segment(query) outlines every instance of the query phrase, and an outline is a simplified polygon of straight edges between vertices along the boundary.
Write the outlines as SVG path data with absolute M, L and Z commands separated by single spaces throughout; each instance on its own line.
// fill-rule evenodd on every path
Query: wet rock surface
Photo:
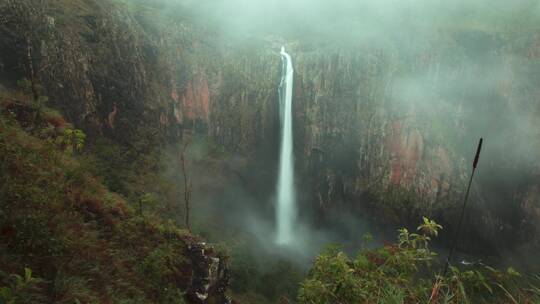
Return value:
M 218 255 L 212 247 L 203 242 L 189 239 L 186 243 L 189 257 L 192 263 L 192 277 L 190 287 L 187 292 L 187 296 L 190 302 L 203 304 L 208 303 L 225 304 L 232 302 L 227 296 L 226 291 L 229 285 L 230 276 L 227 264 L 225 258 Z

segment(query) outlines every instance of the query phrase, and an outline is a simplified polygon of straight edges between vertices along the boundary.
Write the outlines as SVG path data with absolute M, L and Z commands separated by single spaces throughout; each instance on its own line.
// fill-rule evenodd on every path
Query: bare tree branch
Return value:
M 191 200 L 192 184 L 190 178 L 189 180 L 186 164 L 186 151 L 188 146 L 190 142 L 186 141 L 183 147 L 180 157 L 181 164 L 181 168 L 183 173 L 184 183 L 184 193 L 185 215 L 185 224 L 187 229 L 191 232 L 190 219 Z

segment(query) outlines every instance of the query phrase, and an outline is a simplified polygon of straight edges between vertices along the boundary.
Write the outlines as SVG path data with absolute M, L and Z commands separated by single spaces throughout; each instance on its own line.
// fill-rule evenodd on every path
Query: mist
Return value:
M 444 1 L 440 0 L 404 1 L 353 1 L 263 0 L 197 1 L 193 0 L 133 1 L 154 8 L 162 18 L 170 18 L 195 25 L 211 36 L 211 44 L 234 57 L 235 50 L 256 40 L 272 54 L 276 54 L 274 66 L 279 66 L 278 48 L 282 43 L 290 49 L 299 74 L 304 78 L 308 77 L 305 62 L 310 54 L 324 51 L 339 58 L 353 57 L 367 49 L 386 54 L 382 62 L 395 65 L 382 68 L 381 77 L 386 82 L 383 97 L 391 106 L 394 115 L 413 116 L 410 120 L 416 126 L 427 127 L 432 119 L 440 119 L 445 126 L 455 128 L 450 133 L 460 138 L 456 143 L 457 159 L 461 159 L 457 169 L 464 172 L 478 138 L 484 135 L 487 147 L 482 160 L 486 173 L 476 186 L 478 192 L 489 185 L 497 185 L 503 175 L 514 181 L 537 161 L 533 151 L 538 147 L 537 134 L 533 127 L 537 114 L 531 100 L 521 100 L 509 105 L 507 99 L 518 99 L 518 88 L 504 88 L 505 83 L 512 77 L 514 83 L 528 83 L 535 72 L 526 60 L 527 52 L 519 47 L 520 41 L 530 39 L 523 34 L 537 29 L 540 16 L 540 4 L 536 1 Z M 244 198 L 250 192 L 239 182 L 231 192 L 230 200 L 236 200 L 234 208 L 226 208 L 233 214 L 231 222 L 245 223 L 245 231 L 251 231 L 264 243 L 273 232 L 273 220 L 270 215 L 274 198 L 271 190 L 258 197 Z M 276 163 L 269 163 L 266 169 L 268 189 L 274 189 Z M 424 66 L 402 68 L 398 65 L 423 56 Z M 435 51 L 438 44 L 449 45 L 450 55 Z M 323 232 L 315 243 L 324 243 L 333 238 Z M 305 235 L 313 235 L 306 222 Z M 244 173 L 244 179 L 250 179 L 253 173 Z M 277 78 L 268 80 L 278 86 Z M 517 45 L 512 50 L 506 44 Z M 486 99 L 492 105 L 486 108 Z M 275 159 L 259 159 L 262 162 Z M 313 252 L 311 247 L 304 252 Z M 365 220 L 358 220 L 358 226 Z M 233 157 L 244 158 L 241 154 Z
M 478 139 L 483 136 L 485 143 L 477 179 L 473 185 L 470 221 L 466 226 L 473 236 L 464 242 L 463 248 L 515 261 L 522 247 L 525 253 L 537 244 L 534 219 L 523 206 L 524 197 L 533 195 L 529 187 L 537 179 L 539 163 L 537 154 L 540 144 L 536 122 L 539 114 L 536 82 L 539 78 L 537 56 L 531 49 L 540 29 L 540 2 L 527 0 L 517 1 L 492 0 L 472 1 L 415 0 L 399 1 L 246 0 L 214 1 L 181 0 L 155 1 L 131 0 L 151 7 L 157 14 L 156 24 L 165 19 L 193 26 L 206 36 L 194 39 L 212 49 L 216 64 L 197 60 L 194 69 L 212 79 L 221 79 L 220 69 L 230 64 L 240 66 L 230 74 L 241 79 L 234 83 L 236 91 L 246 90 L 247 103 L 257 104 L 256 97 L 278 88 L 280 71 L 279 50 L 283 44 L 291 54 L 298 84 L 293 99 L 296 129 L 295 140 L 296 175 L 300 210 L 296 227 L 298 242 L 288 247 L 275 245 L 275 206 L 279 143 L 274 136 L 280 132 L 275 120 L 268 134 L 260 135 L 268 142 L 263 154 L 244 147 L 232 149 L 225 155 L 209 157 L 208 142 L 190 147 L 194 176 L 194 210 L 200 233 L 214 241 L 236 240 L 261 262 L 273 258 L 286 260 L 305 270 L 314 257 L 329 243 L 341 243 L 351 254 L 362 246 L 362 235 L 367 232 L 375 233 L 375 246 L 394 237 L 396 227 L 414 227 L 421 218 L 418 213 L 385 215 L 365 209 L 392 208 L 370 193 L 376 183 L 389 187 L 392 162 L 415 162 L 397 152 L 375 164 L 363 164 L 358 160 L 366 147 L 378 146 L 370 155 L 388 153 L 385 144 L 393 131 L 388 126 L 396 122 L 404 126 L 403 144 L 407 149 L 415 134 L 422 135 L 417 153 L 427 159 L 418 170 L 443 172 L 436 178 L 412 177 L 409 186 L 436 196 L 422 212 L 448 225 L 438 246 L 446 249 L 454 228 L 457 203 L 461 198 Z M 343 122 L 331 115 L 364 110 L 375 118 L 375 123 L 362 112 Z M 313 169 L 313 151 L 321 150 L 326 158 L 320 168 Z M 216 103 L 224 102 L 236 107 L 242 98 L 231 93 L 227 100 L 216 97 Z M 324 184 L 329 189 L 326 201 L 316 185 Z M 264 107 L 272 109 L 278 102 L 277 95 Z M 343 152 L 336 147 L 360 145 Z M 453 192 L 439 200 L 439 192 Z M 333 182 L 331 176 L 339 176 L 340 182 Z M 315 172 L 319 180 L 310 184 Z M 196 52 L 204 47 L 196 46 L 191 51 Z M 372 82 L 359 86 L 366 79 Z
M 288 1 L 282 0 L 229 0 L 215 1 L 169 0 L 167 1 L 155 1 L 158 8 L 162 8 L 166 15 L 185 14 L 204 26 L 211 26 L 223 35 L 242 37 L 253 35 L 270 34 L 277 35 L 287 39 L 320 40 L 353 45 L 363 41 L 394 42 L 401 37 L 420 37 L 434 33 L 444 28 L 465 28 L 488 29 L 492 31 L 503 31 L 517 24 L 525 28 L 535 27 L 535 19 L 539 17 L 540 7 L 536 1 L 525 0 L 511 1 L 498 0 L 494 1 L 470 1 L 462 0 L 449 2 L 440 0 L 432 1 L 365 0 L 361 1 L 345 0 L 330 1 L 318 0 L 313 1 L 303 0 Z

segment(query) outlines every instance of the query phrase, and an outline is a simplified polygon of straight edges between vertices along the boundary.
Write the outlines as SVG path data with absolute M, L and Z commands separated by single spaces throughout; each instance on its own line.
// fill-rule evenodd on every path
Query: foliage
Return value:
M 298 266 L 285 259 L 261 251 L 253 248 L 253 243 L 247 242 L 243 244 L 232 248 L 231 253 L 232 258 L 230 267 L 231 273 L 231 289 L 234 293 L 234 298 L 240 303 L 277 303 L 279 299 L 285 297 L 293 299 L 299 284 L 305 274 Z M 272 285 L 267 283 L 272 281 Z
M 44 301 L 44 297 L 42 296 L 43 288 L 43 280 L 32 276 L 32 271 L 28 268 L 24 268 L 24 277 L 17 274 L 12 274 L 8 275 L 0 271 L 0 284 L 5 285 L 4 287 L 0 287 L 0 303 L 10 304 L 19 303 L 36 303 Z
M 140 218 L 122 196 L 107 189 L 86 165 L 83 153 L 69 153 L 82 149 L 85 141 L 84 133 L 67 125 L 58 113 L 51 110 L 41 111 L 42 115 L 34 116 L 35 110 L 30 103 L 8 96 L 0 98 L 0 199 L 0 303 L 181 303 L 191 280 L 193 263 L 189 257 L 186 242 L 194 242 L 195 237 L 156 217 Z M 141 196 L 146 206 L 157 204 L 158 198 L 149 193 Z M 33 277 L 31 269 L 40 277 Z M 25 268 L 24 276 L 18 275 Z
M 130 145 L 122 145 L 108 138 L 99 138 L 88 142 L 85 146 L 85 152 L 83 164 L 93 174 L 100 177 L 105 185 L 111 190 L 125 196 L 130 204 L 137 208 L 139 212 L 143 211 L 145 215 L 158 216 L 168 219 L 180 218 L 184 213 L 183 205 L 180 200 L 181 190 L 175 182 L 179 180 L 179 176 L 166 176 L 171 172 L 176 173 L 181 171 L 176 164 L 178 159 L 169 157 L 168 153 L 159 153 L 158 149 L 144 150 L 146 149 Z M 133 143 L 133 145 L 148 146 L 150 142 L 140 138 L 141 143 Z
M 55 142 L 62 150 L 69 154 L 73 154 L 74 151 L 80 151 L 83 149 L 86 136 L 82 130 L 76 129 L 66 128 L 60 135 L 56 137 Z
M 380 248 L 372 249 L 362 249 L 354 259 L 350 258 L 338 248 L 331 247 L 317 257 L 307 277 L 301 284 L 298 294 L 298 302 L 314 304 L 321 303 L 462 303 L 536 303 L 539 289 L 532 284 L 530 289 L 519 288 L 524 285 L 519 273 L 512 268 L 502 271 L 486 266 L 468 270 L 461 270 L 453 266 L 448 277 L 435 276 L 435 280 L 431 279 L 437 270 L 434 266 L 436 253 L 429 249 L 429 243 L 442 227 L 434 221 L 424 217 L 423 222 L 417 229 L 418 233 L 411 233 L 405 228 L 399 229 L 397 244 L 388 244 Z
M 149 209 L 154 208 L 159 204 L 158 200 L 155 194 L 151 193 L 145 193 L 140 197 L 139 202 L 139 215 L 144 216 L 144 213 L 145 209 Z

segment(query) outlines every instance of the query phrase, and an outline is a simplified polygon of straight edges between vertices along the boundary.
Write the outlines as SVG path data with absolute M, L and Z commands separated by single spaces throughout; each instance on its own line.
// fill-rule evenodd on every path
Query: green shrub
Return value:
M 21 303 L 45 303 L 45 300 L 43 286 L 44 281 L 41 279 L 33 277 L 31 269 L 25 267 L 24 272 L 24 277 L 17 274 L 7 274 L 0 271 L 0 303 L 10 304 Z
M 34 107 L 22 102 L 14 102 L 10 96 L 8 101 L 0 100 L 0 304 L 9 303 L 184 303 L 184 291 L 189 287 L 193 275 L 191 261 L 186 255 L 186 241 L 194 242 L 197 238 L 181 230 L 170 221 L 166 223 L 153 212 L 160 199 L 153 191 L 143 191 L 137 196 L 145 206 L 145 218 L 140 217 L 129 207 L 125 198 L 117 193 L 110 192 L 95 174 L 98 170 L 88 170 L 91 164 L 82 153 L 74 153 L 82 148 L 85 143 L 85 134 L 69 126 L 57 112 L 46 111 L 36 118 Z M 9 274 L 26 267 L 25 275 Z M 30 268 L 40 274 L 41 279 L 32 277 Z M 128 169 L 121 173 L 131 172 L 133 180 L 137 179 L 137 173 Z M 113 148 L 108 156 L 112 156 L 118 151 Z M 120 152 L 134 152 L 126 148 Z M 117 160 L 110 157 L 111 164 Z M 126 177 L 119 174 L 118 179 Z
M 435 263 L 436 253 L 430 250 L 429 243 L 442 227 L 432 220 L 423 217 L 423 222 L 417 229 L 418 233 L 409 232 L 406 228 L 398 229 L 397 243 L 374 249 L 362 249 L 353 260 L 335 246 L 331 247 L 317 257 L 307 277 L 301 284 L 298 294 L 298 302 L 311 304 L 336 303 L 484 303 L 536 303 L 540 293 L 540 289 L 531 284 L 531 288 L 523 288 L 526 284 L 519 273 L 512 268 L 502 271 L 486 266 L 471 270 L 462 271 L 455 267 L 450 267 L 450 273 L 445 279 L 436 274 L 439 265 Z

